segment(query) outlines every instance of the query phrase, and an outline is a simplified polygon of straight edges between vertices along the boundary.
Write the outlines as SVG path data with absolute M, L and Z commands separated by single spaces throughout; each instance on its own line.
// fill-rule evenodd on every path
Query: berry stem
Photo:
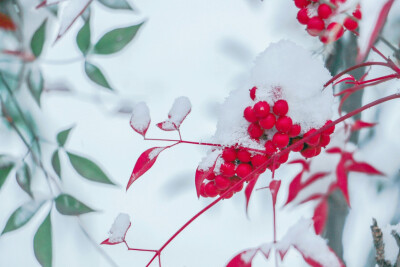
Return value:
M 150 252 L 157 253 L 157 250 L 146 249 L 142 249 L 134 248 L 129 247 L 128 243 L 124 240 L 123 242 L 124 242 L 128 250 L 140 251 L 145 252 Z
M 396 78 L 400 78 L 400 75 L 398 74 L 392 74 L 388 75 L 372 79 L 364 81 L 358 82 L 356 84 L 360 85 L 374 82 L 383 80 L 386 81 Z

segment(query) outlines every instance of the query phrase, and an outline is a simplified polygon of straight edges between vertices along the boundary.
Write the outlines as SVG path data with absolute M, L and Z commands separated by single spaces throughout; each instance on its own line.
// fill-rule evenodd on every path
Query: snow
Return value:
M 158 156 L 165 148 L 166 147 L 159 147 L 161 148 L 157 148 L 151 151 L 148 156 L 149 158 L 149 160 L 151 160 Z
M 396 242 L 396 241 L 392 234 L 392 230 L 400 234 L 400 223 L 396 225 L 385 225 L 387 226 L 381 228 L 383 235 L 383 239 L 385 255 L 385 259 L 391 262 L 392 265 L 394 266 L 396 262 L 398 254 L 400 249 Z
M 246 263 L 250 263 L 254 257 L 258 250 L 256 249 L 250 249 L 242 253 L 241 254 L 241 260 L 245 262 Z
M 140 132 L 145 132 L 148 127 L 150 123 L 150 114 L 149 109 L 146 103 L 144 102 L 139 102 L 138 104 L 134 106 L 130 122 L 133 128 Z
M 221 154 L 222 151 L 220 149 L 216 149 L 205 156 L 202 160 L 198 166 L 198 169 L 203 171 L 207 170 L 213 166 L 217 159 Z
M 130 225 L 131 224 L 129 215 L 124 213 L 120 213 L 116 218 L 109 232 L 109 242 L 113 243 L 122 242 L 124 239 L 126 233 Z
M 186 96 L 182 96 L 178 98 L 176 98 L 170 111 L 168 117 L 170 122 L 174 123 L 176 126 L 178 128 L 187 115 L 190 113 L 192 107 L 189 98 L 185 97 Z

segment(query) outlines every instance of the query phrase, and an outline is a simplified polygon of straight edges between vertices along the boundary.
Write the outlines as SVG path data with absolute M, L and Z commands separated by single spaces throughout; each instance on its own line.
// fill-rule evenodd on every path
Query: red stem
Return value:
M 380 77 L 373 79 L 363 81 L 356 83 L 356 84 L 360 85 L 373 82 L 384 80 L 385 81 L 390 80 L 395 78 L 399 78 L 399 74 L 390 74 L 392 75 L 388 75 Z
M 277 237 L 276 224 L 276 202 L 275 204 L 273 200 L 272 202 L 273 206 L 273 229 L 274 239 L 274 243 L 278 242 L 277 241 Z M 271 191 L 271 196 L 274 197 L 272 193 Z
M 143 249 L 132 248 L 130 247 L 129 246 L 125 240 L 123 241 L 128 249 L 129 250 L 139 251 L 148 252 L 152 252 L 157 253 L 157 250 Z

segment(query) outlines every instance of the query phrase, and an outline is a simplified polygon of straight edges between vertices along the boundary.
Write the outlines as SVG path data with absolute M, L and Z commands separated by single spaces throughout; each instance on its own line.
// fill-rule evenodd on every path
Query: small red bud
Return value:
M 215 184 L 217 188 L 217 189 L 222 190 L 223 190 L 227 189 L 230 185 L 230 179 L 226 177 L 219 175 L 215 177 Z
M 260 166 L 266 162 L 267 162 L 268 158 L 267 156 L 261 154 L 257 154 L 252 157 L 251 162 L 254 168 L 256 168 Z
M 320 18 L 316 16 L 311 18 L 310 18 L 307 24 L 307 32 L 312 36 L 318 36 L 321 32 L 321 31 L 325 29 L 325 25 L 324 21 Z
M 244 149 L 240 149 L 237 154 L 237 159 L 238 157 L 239 161 L 246 163 L 251 161 L 251 155 L 249 151 L 248 153 L 248 151 Z
M 301 8 L 307 7 L 306 6 L 310 3 L 306 0 L 294 0 L 294 2 L 296 6 L 296 7 Z
M 308 15 L 308 11 L 307 8 L 303 8 L 299 10 L 297 14 L 297 19 L 299 22 L 300 23 L 304 25 L 308 25 L 307 24 L 309 20 L 310 19 Z
M 222 155 L 222 158 L 227 162 L 231 162 L 236 160 L 237 155 L 236 150 L 232 147 L 228 147 L 224 148 Z
M 289 136 L 292 137 L 296 137 L 300 134 L 301 130 L 301 126 L 297 124 L 294 124 L 291 129 L 289 133 Z
M 289 153 L 283 153 L 282 155 L 278 156 L 277 161 L 281 164 L 285 163 L 288 159 L 289 157 Z
M 335 125 L 333 125 L 333 126 L 324 131 L 323 134 L 327 135 L 331 135 L 334 131 L 335 129 Z M 324 124 L 327 125 L 331 123 L 333 122 L 330 120 L 329 120 Z
M 302 150 L 303 150 L 304 146 L 304 142 L 303 144 L 296 147 L 291 150 L 294 152 L 298 152 Z M 302 139 L 299 137 L 297 138 L 293 138 L 292 140 L 292 144 L 294 144 L 298 142 L 298 141 Z
M 318 8 L 318 16 L 322 19 L 326 19 L 330 17 L 332 13 L 332 10 L 330 6 L 324 3 L 322 4 L 320 4 Z
M 301 155 L 306 158 L 310 158 L 315 156 L 317 151 L 318 150 L 314 147 L 309 147 L 301 151 Z
M 271 155 L 275 153 L 277 150 L 276 145 L 270 140 L 269 140 L 265 143 L 265 147 L 266 153 L 267 155 Z
M 282 116 L 281 118 L 280 116 L 276 122 L 275 126 L 278 131 L 284 133 L 289 133 L 291 129 L 293 124 L 292 123 L 292 119 L 290 117 L 286 116 Z
M 330 142 L 330 136 L 328 135 L 322 134 L 324 135 L 321 135 L 320 139 L 319 146 L 324 147 L 326 147 Z
M 270 112 L 270 108 L 269 104 L 265 101 L 259 101 L 254 105 L 253 109 L 255 113 L 256 117 L 261 118 L 263 118 L 267 116 Z
M 318 134 L 314 136 L 307 141 L 306 142 L 308 145 L 313 146 L 317 146 L 319 144 L 320 138 L 320 134 Z M 304 138 L 309 136 L 317 131 L 317 130 L 313 128 L 314 129 L 309 130 L 308 132 L 304 134 Z
M 255 100 L 257 87 L 255 86 L 249 90 L 250 92 L 250 98 L 253 100 Z
M 248 128 L 248 132 L 251 138 L 255 139 L 259 139 L 263 134 L 264 132 L 258 124 L 255 123 L 251 123 Z
M 353 31 L 358 28 L 358 22 L 356 22 L 356 21 L 349 17 L 347 17 L 344 21 L 344 27 L 349 30 L 352 31 Z
M 272 141 L 278 148 L 282 148 L 286 147 L 289 143 L 289 136 L 287 134 L 281 133 L 278 132 L 277 134 L 276 132 L 272 139 Z
M 221 174 L 227 177 L 230 177 L 234 175 L 235 173 L 235 164 L 228 162 L 221 164 L 220 169 Z
M 249 107 L 247 107 L 244 111 L 244 118 L 249 122 L 256 122 L 257 120 L 257 118 L 253 109 L 250 105 Z
M 271 113 L 264 118 L 259 121 L 260 126 L 264 129 L 272 129 L 275 124 L 276 120 L 275 116 Z
M 276 101 L 273 107 L 273 111 L 276 115 L 281 116 L 285 116 L 287 113 L 289 109 L 288 104 L 286 101 L 281 99 L 281 100 Z
M 209 197 L 216 197 L 218 194 L 219 193 L 218 190 L 214 184 L 214 182 L 209 182 L 205 185 L 204 190 L 205 194 Z
M 247 176 L 252 172 L 252 168 L 250 164 L 243 163 L 238 165 L 236 170 L 237 176 L 241 177 L 242 178 L 248 178 L 245 176 Z

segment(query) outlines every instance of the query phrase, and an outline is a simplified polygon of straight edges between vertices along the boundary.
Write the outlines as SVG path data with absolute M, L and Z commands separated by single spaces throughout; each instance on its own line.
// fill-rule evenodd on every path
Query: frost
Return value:
M 398 225 L 387 225 L 381 229 L 383 234 L 383 239 L 385 255 L 385 259 L 391 262 L 392 265 L 394 266 L 396 262 L 398 254 L 399 254 L 399 249 L 400 249 L 396 242 L 396 241 L 392 234 L 392 230 L 400 234 L 400 224 L 396 224 Z
M 246 263 L 250 263 L 254 257 L 257 252 L 257 249 L 251 249 L 246 251 L 242 253 L 241 254 L 241 260 Z
M 142 133 L 146 131 L 150 123 L 150 114 L 148 106 L 143 102 L 139 102 L 133 109 L 132 115 L 130 121 L 130 123 L 134 129 Z
M 205 157 L 202 160 L 198 166 L 198 170 L 202 170 L 203 171 L 207 170 L 212 167 L 221 153 L 221 150 L 217 149 L 219 150 L 215 150 L 210 153 Z
M 176 98 L 170 111 L 169 112 L 168 116 L 168 120 L 165 121 L 161 123 L 159 127 L 161 126 L 161 129 L 169 131 L 179 129 L 180 126 L 183 121 L 190 112 L 192 107 L 190 101 L 187 97 L 183 96 L 181 97 Z
M 124 213 L 120 213 L 115 220 L 109 232 L 109 242 L 111 243 L 115 243 L 122 242 L 124 239 L 126 233 L 130 225 L 131 224 L 129 215 Z
M 156 148 L 151 151 L 148 156 L 149 156 L 149 160 L 151 160 L 158 156 L 165 148 L 166 147 L 159 147 L 161 148 Z

